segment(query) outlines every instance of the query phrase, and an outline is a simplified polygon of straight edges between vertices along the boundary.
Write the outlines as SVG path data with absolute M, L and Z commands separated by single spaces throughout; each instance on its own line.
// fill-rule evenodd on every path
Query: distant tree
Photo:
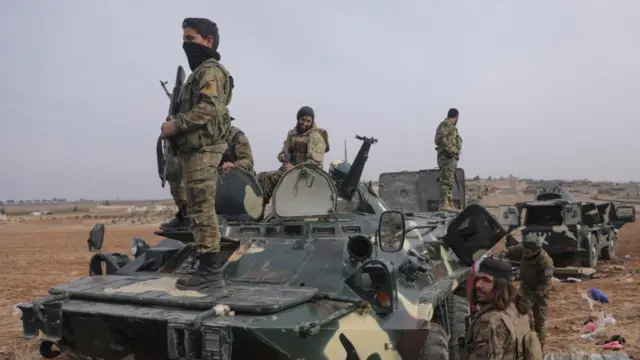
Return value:
M 109 206 L 110 205 L 110 201 L 108 200 L 107 200 L 103 202 L 104 207 L 105 206 Z
M 79 210 L 78 206 L 76 205 L 75 204 L 72 210 L 74 212 L 78 212 Z

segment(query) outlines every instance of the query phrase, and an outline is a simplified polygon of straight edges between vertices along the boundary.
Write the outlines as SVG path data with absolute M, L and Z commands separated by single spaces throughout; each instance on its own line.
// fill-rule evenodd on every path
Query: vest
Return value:
M 310 130 L 304 134 L 298 134 L 295 129 L 289 133 L 289 142 L 290 146 L 289 151 L 291 155 L 291 162 L 293 166 L 303 163 L 307 161 L 308 146 L 309 140 L 309 134 L 313 131 L 319 131 L 325 141 L 326 147 L 325 153 L 329 151 L 328 135 L 325 129 L 315 128 Z
M 477 320 L 486 314 L 499 317 L 506 326 L 511 336 L 511 340 L 515 342 L 515 351 L 504 354 L 503 360 L 543 360 L 542 349 L 537 334 L 532 330 L 529 315 L 524 315 L 519 313 L 514 304 L 512 304 L 504 311 L 498 311 L 489 306 L 483 308 L 474 315 L 472 321 L 467 330 L 467 345 L 473 341 L 472 337 L 475 324 Z M 464 355 L 463 360 L 468 359 L 468 351 L 463 351 Z

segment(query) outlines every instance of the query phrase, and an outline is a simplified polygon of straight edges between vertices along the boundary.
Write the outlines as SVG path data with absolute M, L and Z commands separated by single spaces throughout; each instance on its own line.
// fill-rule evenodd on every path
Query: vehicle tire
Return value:
M 419 360 L 449 360 L 449 338 L 444 327 L 442 325 L 435 323 L 429 323 L 427 327 L 428 331 L 428 334 L 422 349 L 421 350 Z
M 466 298 L 461 296 L 452 294 L 447 300 L 450 330 L 449 339 L 449 360 L 461 360 L 461 354 L 459 346 L 458 339 L 466 336 L 466 319 L 470 314 L 470 309 L 469 304 Z
M 588 234 L 585 242 L 587 249 L 587 259 L 580 262 L 583 267 L 596 268 L 597 262 L 598 262 L 599 248 L 598 240 L 592 234 Z
M 615 257 L 617 244 L 617 236 L 615 232 L 616 231 L 611 230 L 608 235 L 608 239 L 607 246 L 601 250 L 601 256 L 603 260 L 610 260 Z

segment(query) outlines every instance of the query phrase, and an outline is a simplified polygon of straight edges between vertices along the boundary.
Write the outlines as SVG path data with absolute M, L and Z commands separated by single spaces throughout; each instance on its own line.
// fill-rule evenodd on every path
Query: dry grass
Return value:
M 48 287 L 63 282 L 86 276 L 90 255 L 87 251 L 85 240 L 89 230 L 95 220 L 69 218 L 63 221 L 44 221 L 25 224 L 10 224 L 0 225 L 0 262 L 5 270 L 0 276 L 0 359 L 38 359 L 36 343 L 23 340 L 21 336 L 21 326 L 19 316 L 12 315 L 13 306 L 17 303 L 45 295 Z M 640 308 L 637 304 L 640 287 L 640 223 L 629 225 L 621 230 L 618 255 L 632 255 L 631 259 L 615 262 L 623 266 L 625 270 L 604 270 L 612 262 L 601 262 L 601 272 L 606 277 L 577 284 L 555 283 L 551 297 L 549 319 L 549 334 L 546 350 L 550 352 L 566 352 L 577 349 L 596 352 L 595 341 L 580 339 L 577 329 L 588 317 L 590 312 L 585 301 L 579 297 L 579 287 L 584 291 L 592 287 L 599 288 L 609 296 L 611 303 L 603 308 L 612 312 L 618 323 L 607 330 L 607 335 L 619 334 L 626 338 L 628 346 L 627 353 L 640 353 Z M 152 234 L 157 225 L 108 225 L 106 229 L 105 250 L 127 250 L 132 236 L 143 237 L 152 244 L 160 239 Z

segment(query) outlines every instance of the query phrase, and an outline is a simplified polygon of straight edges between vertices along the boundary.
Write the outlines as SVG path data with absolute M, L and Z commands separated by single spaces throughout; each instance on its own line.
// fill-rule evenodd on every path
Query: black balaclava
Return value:
M 311 107 L 307 106 L 304 106 L 299 109 L 297 113 L 296 120 L 297 121 L 296 126 L 299 132 L 301 133 L 305 130 L 301 128 L 299 123 L 298 123 L 301 118 L 305 116 L 310 116 L 312 119 L 312 126 L 315 122 L 315 115 L 314 111 Z
M 190 69 L 193 71 L 200 65 L 208 59 L 213 58 L 217 61 L 220 61 L 221 55 L 217 51 L 220 42 L 220 38 L 217 26 L 213 23 L 214 27 L 213 40 L 212 48 L 196 43 L 190 42 L 184 42 L 183 47 L 189 63 Z

